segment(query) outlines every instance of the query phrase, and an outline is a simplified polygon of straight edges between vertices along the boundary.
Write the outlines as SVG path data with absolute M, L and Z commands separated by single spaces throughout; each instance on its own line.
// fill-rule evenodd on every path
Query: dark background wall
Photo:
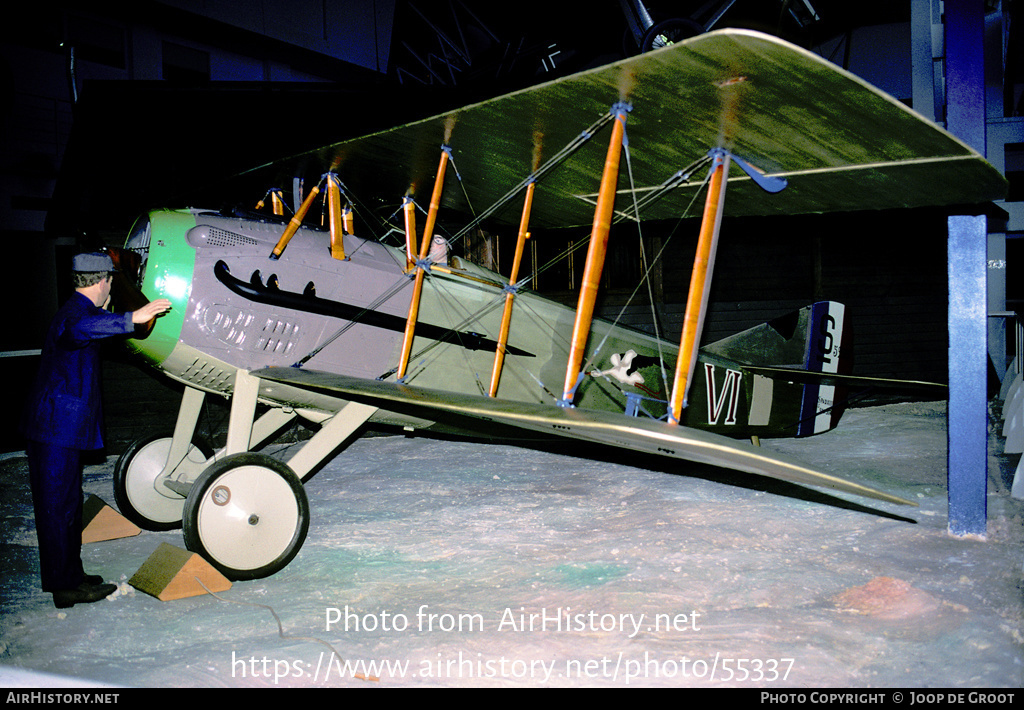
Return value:
M 102 0 L 94 3 L 56 2 L 26 6 L 0 26 L 0 238 L 11 283 L 7 326 L 0 336 L 0 377 L 7 401 L 0 451 L 18 448 L 15 424 L 47 322 L 68 292 L 68 263 L 76 251 L 122 241 L 135 215 L 154 206 L 180 206 L 190 195 L 235 196 L 234 174 L 249 167 L 409 117 L 599 64 L 638 50 L 618 0 L 581 3 L 462 3 L 445 0 L 260 0 L 252 3 L 137 0 Z M 937 215 L 868 213 L 787 220 L 726 220 L 722 233 L 704 341 L 720 338 L 821 298 L 846 302 L 855 329 L 857 374 L 945 381 L 947 340 L 945 226 Z M 926 0 L 812 1 L 820 18 L 795 14 L 804 3 L 758 0 L 716 3 L 652 1 L 646 4 L 657 22 L 729 5 L 719 25 L 763 29 L 819 52 L 911 105 L 918 91 L 912 71 L 914 13 L 932 6 Z M 985 8 L 989 135 L 1010 136 L 987 156 L 1011 178 L 1011 201 L 1019 206 L 1024 159 L 1021 107 L 1024 83 L 1018 3 L 988 2 Z M 643 228 L 649 254 L 666 243 L 665 259 L 653 272 L 660 331 L 677 340 L 697 230 L 694 220 Z M 152 419 L 172 422 L 177 401 L 173 386 L 134 369 L 112 352 L 107 392 L 113 427 L 148 428 Z M 601 313 L 615 318 L 640 275 L 635 232 L 622 228 L 614 234 Z M 1010 302 L 1022 299 L 1021 232 L 1010 230 L 998 263 Z M 539 291 L 572 303 L 573 265 L 562 264 L 538 279 Z M 935 90 L 918 110 L 943 121 L 941 45 L 925 50 L 934 65 Z M 653 328 L 644 288 L 623 316 L 637 327 Z M 931 15 L 931 33 L 941 35 L 941 17 Z M 499 239 L 496 252 L 507 255 L 510 240 Z M 550 235 L 553 243 L 581 237 L 576 235 Z M 128 433 L 113 436 L 114 451 Z

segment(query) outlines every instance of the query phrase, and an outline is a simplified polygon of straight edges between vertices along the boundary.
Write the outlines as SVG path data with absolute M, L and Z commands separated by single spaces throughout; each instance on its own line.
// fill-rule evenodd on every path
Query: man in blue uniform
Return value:
M 42 590 L 52 593 L 55 606 L 62 608 L 105 598 L 117 588 L 96 575 L 85 575 L 81 559 L 83 491 L 80 451 L 103 448 L 100 382 L 100 340 L 132 333 L 136 324 L 144 324 L 171 308 L 167 299 L 153 301 L 131 313 L 113 314 L 103 308 L 108 304 L 114 267 L 109 254 L 89 253 L 75 256 L 72 267 L 75 292 L 53 317 L 44 345 L 38 374 L 21 428 L 26 443 L 39 547 Z

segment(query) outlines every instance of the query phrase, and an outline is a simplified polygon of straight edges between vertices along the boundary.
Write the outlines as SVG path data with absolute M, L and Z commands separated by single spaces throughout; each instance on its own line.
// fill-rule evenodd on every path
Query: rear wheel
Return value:
M 181 527 L 185 498 L 164 486 L 160 478 L 166 464 L 171 447 L 172 437 L 165 434 L 157 434 L 134 441 L 120 456 L 115 466 L 113 476 L 114 497 L 121 514 L 144 529 L 155 531 L 163 531 Z M 172 474 L 188 474 L 190 468 L 197 476 L 212 454 L 207 446 L 195 439 L 191 444 L 184 459 L 176 466 Z
M 266 577 L 283 569 L 296 555 L 304 541 L 309 527 L 309 505 L 302 483 L 292 469 L 282 462 L 259 453 L 241 453 L 219 460 L 207 468 L 193 485 L 184 506 L 183 525 L 185 544 L 189 549 L 202 555 L 229 579 L 239 580 Z

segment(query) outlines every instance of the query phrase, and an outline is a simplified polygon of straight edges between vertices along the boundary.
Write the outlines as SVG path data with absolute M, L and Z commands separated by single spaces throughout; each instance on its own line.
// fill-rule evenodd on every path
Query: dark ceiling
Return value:
M 395 125 L 536 82 L 621 58 L 626 53 L 638 51 L 620 0 L 568 4 L 525 0 L 513 3 L 461 3 L 448 0 L 398 0 L 388 75 L 372 75 L 355 67 L 345 78 L 320 84 L 242 84 L 109 81 L 83 84 L 47 225 L 49 233 L 99 235 L 127 229 L 136 215 L 151 207 L 196 205 L 213 208 L 236 199 L 255 203 L 269 186 L 254 186 L 235 176 L 250 168 L 345 138 Z M 714 28 L 729 26 L 759 29 L 809 47 L 860 26 L 909 20 L 909 1 L 864 0 L 855 3 L 838 0 L 810 0 L 819 20 L 809 22 L 804 0 L 736 0 L 732 2 L 672 2 L 653 0 L 645 4 L 654 20 L 675 34 L 706 22 L 717 10 L 727 9 Z

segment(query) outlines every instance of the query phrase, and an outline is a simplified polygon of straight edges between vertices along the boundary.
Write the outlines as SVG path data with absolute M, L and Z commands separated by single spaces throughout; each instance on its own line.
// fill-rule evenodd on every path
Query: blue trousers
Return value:
M 81 559 L 83 494 L 82 489 L 82 472 L 79 449 L 27 441 L 26 446 L 38 541 L 42 590 L 50 592 L 75 588 L 83 582 L 85 576 Z

